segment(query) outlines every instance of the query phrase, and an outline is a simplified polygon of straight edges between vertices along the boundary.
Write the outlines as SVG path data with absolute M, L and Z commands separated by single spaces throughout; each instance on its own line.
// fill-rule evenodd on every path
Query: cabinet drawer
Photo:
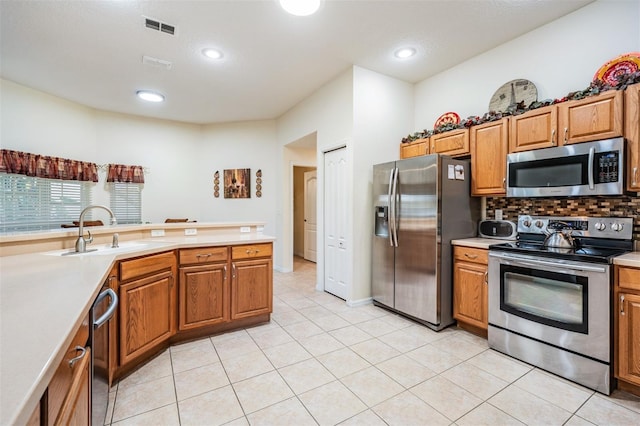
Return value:
M 67 397 L 71 388 L 74 377 L 78 374 L 78 370 L 84 365 L 82 361 L 89 356 L 88 352 L 83 352 L 86 348 L 89 336 L 89 314 L 84 319 L 78 331 L 67 349 L 63 358 L 49 384 L 47 400 L 48 412 L 47 416 L 50 425 L 56 420 Z
M 174 252 L 171 251 L 141 258 L 123 261 L 120 262 L 120 280 L 125 281 L 129 279 L 143 276 L 170 268 L 174 267 L 175 259 Z
M 640 269 L 626 267 L 620 266 L 616 266 L 616 282 L 618 287 L 622 289 L 626 289 L 640 292 Z
M 488 264 L 488 250 L 475 248 L 466 247 L 458 246 L 454 246 L 454 259 L 478 263 Z
M 197 264 L 226 261 L 228 257 L 228 251 L 227 247 L 207 247 L 205 248 L 183 249 L 179 250 L 179 261 L 180 265 L 193 264 Z
M 272 254 L 272 243 L 266 243 L 264 244 L 244 245 L 232 247 L 232 259 L 246 259 L 260 257 L 270 257 Z

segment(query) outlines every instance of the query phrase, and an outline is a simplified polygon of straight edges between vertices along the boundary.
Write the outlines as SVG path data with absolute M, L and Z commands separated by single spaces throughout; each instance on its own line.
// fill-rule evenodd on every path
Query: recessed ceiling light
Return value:
M 415 55 L 416 53 L 416 49 L 412 48 L 402 48 L 395 51 L 394 56 L 400 59 L 403 59 L 411 57 Z
M 321 5 L 322 0 L 278 0 L 282 8 L 289 13 L 298 16 L 308 16 L 313 14 L 318 11 Z
M 141 99 L 151 102 L 162 102 L 165 100 L 165 96 L 160 93 L 147 90 L 137 90 L 136 95 Z
M 212 48 L 206 48 L 202 50 L 202 54 L 207 57 L 211 59 L 220 59 L 223 57 L 223 53 L 220 51 L 216 49 Z

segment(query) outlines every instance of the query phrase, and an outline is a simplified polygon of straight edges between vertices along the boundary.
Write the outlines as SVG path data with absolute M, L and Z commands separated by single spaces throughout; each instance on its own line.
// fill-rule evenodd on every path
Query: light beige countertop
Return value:
M 625 266 L 640 268 L 640 251 L 636 251 L 628 253 L 623 255 L 615 257 L 613 260 L 614 265 L 618 265 Z
M 110 249 L 106 243 L 88 244 L 87 249 L 100 248 L 95 252 L 62 256 L 69 248 L 43 252 L 13 255 L 0 257 L 0 425 L 25 424 L 47 386 L 80 324 L 91 307 L 116 260 L 181 248 L 273 242 L 274 238 L 258 232 L 240 233 L 229 228 L 210 235 L 184 236 L 173 236 L 121 241 L 121 249 Z M 184 229 L 196 224 L 181 224 Z M 36 238 L 30 234 L 29 239 Z
M 455 246 L 462 246 L 476 248 L 484 249 L 488 249 L 490 245 L 500 244 L 506 242 L 515 241 L 513 240 L 495 239 L 489 238 L 474 237 L 470 238 L 451 240 L 451 244 Z

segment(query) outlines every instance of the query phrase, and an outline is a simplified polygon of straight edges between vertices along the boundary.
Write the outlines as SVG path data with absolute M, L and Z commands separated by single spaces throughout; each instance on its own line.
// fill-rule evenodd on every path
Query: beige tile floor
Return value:
M 614 392 L 609 398 L 488 349 L 487 341 L 452 327 L 438 333 L 371 305 L 349 309 L 341 299 L 315 291 L 315 264 L 296 259 L 293 273 L 274 273 L 274 311 L 270 323 L 172 347 L 114 386 L 110 395 L 109 422 L 114 425 L 334 425 L 557 425 L 640 425 L 640 398 L 621 392 Z

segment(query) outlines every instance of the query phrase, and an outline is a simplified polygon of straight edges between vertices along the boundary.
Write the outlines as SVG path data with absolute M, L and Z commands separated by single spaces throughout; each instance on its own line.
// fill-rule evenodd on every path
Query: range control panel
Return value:
M 626 240 L 631 240 L 633 233 L 633 218 L 607 217 L 589 217 L 579 216 L 565 217 L 543 216 L 519 215 L 517 229 L 519 233 L 545 234 L 557 231 L 563 231 L 569 233 L 574 236 L 582 236 L 594 238 L 604 238 Z

